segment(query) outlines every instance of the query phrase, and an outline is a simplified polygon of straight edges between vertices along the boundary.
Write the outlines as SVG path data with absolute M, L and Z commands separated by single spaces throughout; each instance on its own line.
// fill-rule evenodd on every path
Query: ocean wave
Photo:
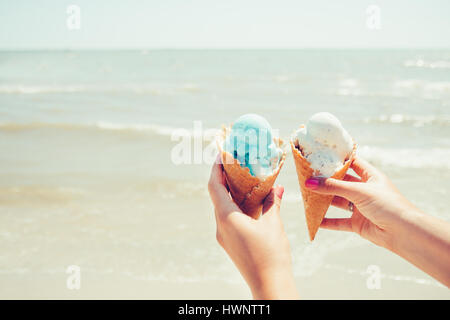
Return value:
M 208 142 L 213 140 L 219 130 L 215 128 L 195 128 L 195 121 L 194 124 L 194 128 L 190 129 L 157 124 L 133 123 L 118 123 L 103 121 L 98 121 L 95 123 L 88 124 L 66 123 L 36 122 L 24 123 L 0 123 L 0 132 L 23 132 L 35 130 L 42 130 L 49 129 L 65 131 L 90 131 L 107 132 L 127 135 L 128 134 L 138 134 L 153 135 L 159 137 L 163 137 L 178 140 L 183 137 L 201 137 L 202 141 Z
M 395 281 L 400 281 L 411 282 L 415 284 L 424 285 L 434 286 L 442 288 L 447 288 L 441 284 L 437 281 L 432 279 L 418 278 L 413 276 L 403 275 L 386 274 L 380 272 L 379 277 L 380 275 L 380 280 L 383 279 Z M 323 266 L 326 269 L 330 269 L 336 271 L 347 273 L 353 275 L 358 275 L 366 278 L 373 274 L 366 270 L 350 268 L 344 266 L 338 265 L 327 264 Z
M 216 133 L 218 129 L 205 129 L 198 133 L 192 129 L 178 128 L 156 124 L 123 124 L 100 121 L 93 124 L 53 123 L 33 122 L 35 123 L 0 123 L 0 132 L 22 132 L 26 131 L 47 129 L 66 130 L 95 130 L 99 132 L 107 132 L 125 134 L 148 134 L 169 139 L 175 136 L 180 137 L 193 137 L 199 134 L 203 141 L 212 141 L 214 135 L 205 133 L 209 130 Z M 450 149 L 442 148 L 420 149 L 422 148 L 386 148 L 371 146 L 361 146 L 358 150 L 358 154 L 367 159 L 382 165 L 388 165 L 397 167 L 412 168 L 450 168 Z M 446 126 L 450 125 L 450 117 L 418 117 L 399 115 L 381 116 L 377 118 L 368 118 L 364 121 L 371 122 L 385 122 L 394 124 L 403 123 L 417 125 L 432 124 Z M 290 201 L 296 201 L 294 198 Z
M 114 93 L 129 92 L 139 94 L 164 95 L 175 95 L 181 93 L 194 93 L 201 92 L 203 89 L 198 85 L 194 83 L 186 83 L 168 87 L 163 87 L 150 84 L 143 84 L 135 83 L 133 84 L 101 85 L 74 84 L 60 85 L 33 85 L 11 84 L 6 84 L 0 85 L 0 94 L 41 94 L 64 93 Z
M 80 124 L 60 123 L 50 123 L 34 122 L 29 123 L 0 123 L 0 131 L 9 132 L 16 132 L 25 131 L 48 128 L 51 129 L 74 130 L 78 129 L 89 128 L 89 126 L 79 125 Z
M 428 99 L 433 99 L 442 97 L 450 95 L 450 82 L 442 81 L 427 81 L 415 79 L 408 79 L 404 80 L 398 80 L 394 82 L 392 88 L 394 96 L 419 96 Z
M 70 130 L 92 130 L 118 132 L 147 133 L 163 136 L 167 136 L 170 137 L 174 131 L 179 130 L 179 128 L 155 124 L 125 124 L 99 121 L 92 124 L 61 123 L 34 122 L 28 123 L 0 123 L 0 131 L 11 132 L 15 132 L 45 129 Z M 192 134 L 192 132 L 184 129 L 185 135 Z
M 135 184 L 131 185 L 129 190 L 131 194 L 135 193 L 137 191 L 141 194 L 146 194 L 149 192 L 154 195 L 160 198 L 165 199 L 175 199 L 181 197 L 183 198 L 186 197 L 190 198 L 195 197 L 207 197 L 208 195 L 207 187 L 206 182 L 202 181 L 187 181 L 163 178 L 155 178 L 147 183 Z
M 0 93 L 9 94 L 27 94 L 50 93 L 70 93 L 85 92 L 87 87 L 79 85 L 48 85 L 44 86 L 40 85 L 0 85 Z
M 48 205 L 55 204 L 60 205 L 67 204 L 74 200 L 79 200 L 89 195 L 87 190 L 82 189 L 58 186 L 58 187 L 39 185 L 25 186 L 27 185 L 19 185 L 8 187 L 0 187 L 0 204 L 4 206 L 42 205 Z M 205 181 L 187 181 L 164 178 L 151 178 L 145 183 L 141 183 L 133 181 L 128 182 L 126 189 L 121 188 L 121 195 L 128 199 L 133 199 L 136 201 L 148 199 L 148 193 L 163 200 L 175 199 L 188 197 L 189 198 L 196 197 L 204 198 L 208 197 L 207 187 Z M 123 181 L 117 180 L 115 186 L 121 186 Z
M 78 198 L 84 194 L 84 191 L 78 189 L 63 187 L 54 187 L 34 185 L 35 186 L 24 186 L 4 187 L 0 187 L 0 203 L 3 205 L 34 205 L 38 203 L 53 204 L 63 204 Z
M 421 127 L 426 125 L 443 126 L 450 126 L 450 115 L 438 115 L 440 116 L 432 115 L 416 115 L 394 114 L 387 115 L 383 114 L 377 117 L 367 117 L 363 119 L 363 123 L 382 123 L 393 124 L 410 125 L 416 127 Z
M 358 147 L 357 154 L 363 158 L 384 166 L 390 166 L 406 168 L 427 168 L 446 169 L 450 169 L 450 162 L 447 160 L 450 159 L 450 149 L 438 148 L 427 149 L 413 148 L 403 148 L 395 149 L 365 146 Z
M 143 132 L 149 132 L 154 133 L 158 135 L 165 136 L 171 136 L 172 134 L 177 128 L 172 127 L 168 126 L 153 124 L 122 124 L 100 121 L 95 124 L 96 128 L 101 130 L 120 131 Z
M 365 93 L 361 90 L 358 80 L 353 78 L 347 78 L 339 80 L 338 85 L 339 89 L 338 87 L 336 94 L 340 96 L 361 96 Z
M 229 274 L 228 270 L 225 271 L 225 276 L 222 272 L 218 273 L 216 268 L 216 273 L 196 275 L 194 274 L 182 274 L 178 271 L 168 267 L 160 273 L 153 273 L 131 270 L 120 271 L 112 268 L 90 267 L 83 267 L 83 273 L 99 276 L 112 275 L 117 275 L 140 281 L 178 283 L 201 283 L 207 281 L 212 281 L 221 283 L 236 284 L 242 283 L 242 280 L 234 274 Z M 33 269 L 21 267 L 12 267 L 0 269 L 0 274 L 5 275 L 48 274 L 52 275 L 59 274 L 65 274 L 66 270 L 63 268 L 47 268 Z
M 406 67 L 426 68 L 437 69 L 446 69 L 450 68 L 450 61 L 442 60 L 432 61 L 428 61 L 421 59 L 410 59 L 405 61 L 404 61 L 403 65 Z
M 418 97 L 426 99 L 435 99 L 446 98 L 450 96 L 450 81 L 432 81 L 416 79 L 398 79 L 386 84 L 386 86 L 380 90 L 375 90 L 367 86 L 362 85 L 357 79 L 348 78 L 346 79 L 340 79 L 337 84 L 335 89 L 332 90 L 331 93 L 338 96 L 371 97 Z

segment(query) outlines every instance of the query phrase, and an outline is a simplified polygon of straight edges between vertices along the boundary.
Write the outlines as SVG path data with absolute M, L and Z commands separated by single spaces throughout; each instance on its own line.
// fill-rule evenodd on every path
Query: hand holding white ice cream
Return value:
M 305 181 L 310 178 L 315 176 L 330 177 L 341 180 L 343 179 L 353 159 L 355 150 L 355 145 L 352 138 L 342 126 L 339 120 L 329 113 L 322 112 L 314 115 L 310 118 L 306 125 L 295 131 L 291 139 L 291 146 L 303 199 L 308 229 L 311 241 L 313 240 L 318 229 L 333 199 L 333 195 L 327 195 L 316 193 L 305 187 Z
M 315 175 L 330 177 L 343 167 L 345 161 L 350 155 L 353 149 L 353 140 L 337 118 L 331 114 L 326 112 L 322 112 L 315 114 L 310 118 L 305 127 L 300 128 L 295 134 L 298 142 L 298 145 L 303 155 L 308 161 L 312 169 L 315 170 Z

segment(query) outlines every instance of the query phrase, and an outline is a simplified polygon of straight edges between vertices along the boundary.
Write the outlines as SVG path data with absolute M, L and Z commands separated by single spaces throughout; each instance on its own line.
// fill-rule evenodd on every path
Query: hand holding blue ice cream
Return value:
M 266 119 L 256 114 L 245 114 L 237 119 L 232 126 L 231 131 L 224 144 L 224 150 L 233 155 L 240 163 L 242 167 L 247 167 L 251 175 L 263 179 L 268 176 L 270 176 L 277 167 L 283 152 L 274 142 L 272 128 Z
M 234 202 L 238 205 L 241 210 L 252 218 L 256 219 L 261 215 L 264 200 L 271 191 L 279 173 L 284 163 L 286 153 L 283 149 L 284 144 L 281 139 L 275 138 L 271 127 L 267 120 L 260 116 L 255 114 L 247 114 L 238 118 L 231 127 L 223 127 L 223 129 L 217 137 L 217 143 L 227 183 Z

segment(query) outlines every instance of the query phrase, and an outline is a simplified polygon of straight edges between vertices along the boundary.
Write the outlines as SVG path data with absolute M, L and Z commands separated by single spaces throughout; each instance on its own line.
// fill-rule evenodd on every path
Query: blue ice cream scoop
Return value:
M 256 114 L 245 114 L 237 119 L 232 126 L 231 131 L 224 144 L 224 150 L 230 153 L 240 162 L 241 166 L 249 168 L 250 174 L 257 177 L 262 178 L 266 177 L 272 174 L 277 165 L 282 154 L 282 150 L 274 143 L 272 129 L 270 125 L 266 119 Z

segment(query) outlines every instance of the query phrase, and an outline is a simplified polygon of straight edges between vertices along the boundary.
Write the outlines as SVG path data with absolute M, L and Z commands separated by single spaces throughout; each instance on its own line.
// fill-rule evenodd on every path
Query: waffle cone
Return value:
M 305 181 L 315 175 L 314 169 L 311 168 L 309 163 L 298 148 L 294 139 L 291 139 L 290 143 L 295 164 L 300 188 L 301 190 L 304 206 L 305 214 L 310 240 L 313 241 L 321 223 L 333 199 L 334 195 L 326 195 L 317 193 L 305 187 Z M 345 176 L 354 158 L 356 150 L 356 144 L 354 144 L 353 151 L 349 158 L 345 162 L 344 166 L 332 176 L 332 178 L 342 180 Z
M 217 139 L 217 143 L 225 173 L 227 183 L 234 201 L 243 212 L 255 219 L 259 217 L 262 211 L 263 201 L 270 192 L 273 185 L 285 161 L 286 152 L 283 149 L 283 154 L 276 169 L 274 170 L 273 174 L 267 177 L 263 180 L 251 175 L 249 169 L 241 166 L 238 160 L 234 158 L 232 154 L 223 150 L 223 144 L 230 130 L 229 128 L 224 127 L 219 135 Z M 274 139 L 275 142 L 282 150 L 284 146 L 282 139 Z

